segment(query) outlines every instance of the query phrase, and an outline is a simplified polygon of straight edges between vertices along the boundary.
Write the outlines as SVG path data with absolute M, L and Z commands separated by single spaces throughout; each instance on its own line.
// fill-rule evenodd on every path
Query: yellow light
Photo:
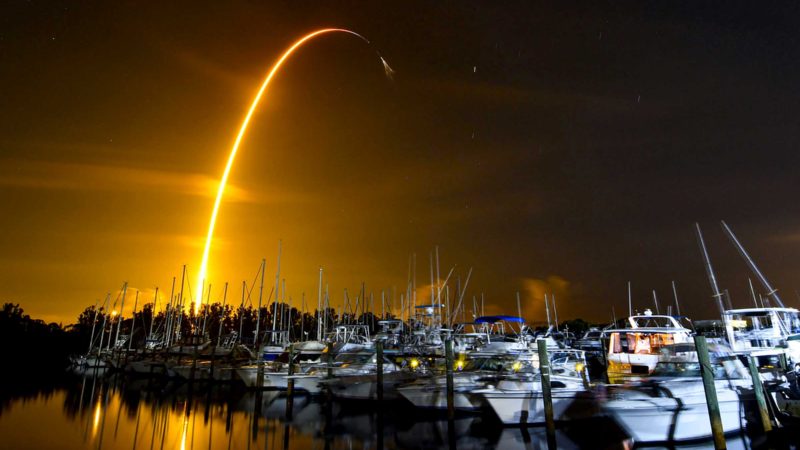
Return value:
M 409 361 L 409 364 L 412 369 L 416 369 L 419 365 L 419 360 L 415 358 L 414 358 Z
M 584 371 L 583 370 L 585 369 L 585 364 L 581 362 L 577 362 L 575 366 L 575 370 L 579 373 Z
M 119 313 L 115 310 L 111 312 L 112 317 L 116 316 Z
M 299 39 L 288 48 L 271 68 L 253 101 L 244 119 L 234 143 L 221 178 L 211 215 L 198 278 L 196 292 L 202 292 L 203 284 L 207 276 L 207 268 L 210 249 L 217 217 L 227 181 L 237 152 L 251 118 L 267 87 L 277 71 L 288 57 L 299 47 L 309 40 L 320 35 L 332 32 L 344 32 L 355 36 L 370 44 L 369 40 L 354 32 L 346 29 L 328 28 L 312 32 Z M 384 59 L 378 54 L 388 77 L 391 75 L 391 70 Z M 195 314 L 199 311 L 202 300 L 198 297 L 195 301 Z
M 521 362 L 517 361 L 513 363 L 512 368 L 514 372 L 518 372 L 521 368 L 522 366 Z
M 458 371 L 459 371 L 463 370 L 464 366 L 464 361 L 462 360 L 458 360 L 455 365 L 455 369 Z

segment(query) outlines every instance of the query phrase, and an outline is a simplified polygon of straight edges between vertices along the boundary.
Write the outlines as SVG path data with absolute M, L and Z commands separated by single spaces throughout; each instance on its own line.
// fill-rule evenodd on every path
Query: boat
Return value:
M 711 428 L 703 381 L 700 375 L 700 365 L 695 352 L 692 358 L 674 356 L 673 349 L 664 349 L 673 356 L 657 363 L 648 380 L 624 386 L 609 387 L 608 400 L 603 403 L 603 411 L 611 415 L 627 432 L 636 443 L 675 442 L 705 439 L 711 438 Z M 752 398 L 752 382 L 747 370 L 736 356 L 730 353 L 722 355 L 712 354 L 712 363 L 714 375 L 714 383 L 718 401 L 722 426 L 725 433 L 735 432 L 743 428 L 745 420 L 743 403 Z
M 524 426 L 541 424 L 545 423 L 545 417 L 543 395 L 541 388 L 541 376 L 538 372 L 534 374 L 528 374 L 502 379 L 495 385 L 490 385 L 483 389 L 473 391 L 473 393 L 482 395 L 500 421 L 507 426 Z M 553 373 L 550 378 L 554 417 L 554 421 L 563 421 L 587 418 L 593 416 L 596 412 L 596 402 L 583 379 L 577 374 L 557 374 Z
M 764 307 L 760 308 L 733 309 L 724 311 L 723 318 L 727 340 L 733 352 L 737 354 L 753 356 L 761 360 L 768 359 L 785 354 L 788 361 L 796 369 L 800 368 L 800 312 L 794 308 Z
M 482 395 L 472 393 L 476 390 L 484 388 L 488 384 L 495 384 L 504 376 L 531 368 L 532 362 L 530 355 L 495 354 L 481 355 L 456 360 L 453 376 L 454 393 L 453 397 L 454 407 L 460 410 L 475 411 L 489 406 Z M 398 393 L 417 408 L 432 409 L 447 409 L 446 374 L 437 376 L 421 378 L 398 388 Z
M 674 316 L 660 315 L 655 315 L 648 309 L 641 315 L 632 315 L 627 320 L 627 327 L 606 330 L 605 335 L 609 338 L 606 357 L 608 378 L 610 383 L 617 383 L 650 375 L 663 356 L 661 349 L 667 346 L 675 344 L 689 344 L 693 346 L 692 330 L 685 328 Z

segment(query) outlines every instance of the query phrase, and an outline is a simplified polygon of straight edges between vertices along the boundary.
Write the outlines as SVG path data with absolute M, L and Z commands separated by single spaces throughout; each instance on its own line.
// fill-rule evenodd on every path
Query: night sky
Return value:
M 800 5 L 723 2 L 708 7 L 695 2 L 365 2 L 361 3 L 220 1 L 163 2 L 9 1 L 0 4 L 0 301 L 18 303 L 33 316 L 70 324 L 81 310 L 127 282 L 151 302 L 155 285 L 165 292 L 186 263 L 193 286 L 217 183 L 242 118 L 270 65 L 294 40 L 315 29 L 332 26 L 352 29 L 371 40 L 374 49 L 353 37 L 336 33 L 310 42 L 290 59 L 269 88 L 240 150 L 217 225 L 209 269 L 213 301 L 220 299 L 223 282 L 230 281 L 229 301 L 239 302 L 242 279 L 252 282 L 262 258 L 267 258 L 266 297 L 274 280 L 279 239 L 283 242 L 282 273 L 295 306 L 305 291 L 308 302 L 316 305 L 318 267 L 323 266 L 334 306 L 341 303 L 343 289 L 398 295 L 406 290 L 409 256 L 416 253 L 420 302 L 429 294 L 429 253 L 439 245 L 442 277 L 453 267 L 463 283 L 473 267 L 467 298 L 485 292 L 488 312 L 516 314 L 515 291 L 521 292 L 523 313 L 531 321 L 544 320 L 542 293 L 555 293 L 560 317 L 609 321 L 613 304 L 619 317 L 627 310 L 626 282 L 632 281 L 635 306 L 650 307 L 653 288 L 664 306 L 671 300 L 670 281 L 676 280 L 683 312 L 698 320 L 716 315 L 693 230 L 694 221 L 701 224 L 721 286 L 730 290 L 734 306 L 750 306 L 746 267 L 720 229 L 719 219 L 727 221 L 789 306 L 799 306 L 800 209 L 797 202 L 800 122 Z M 373 49 L 380 51 L 395 71 L 394 80 L 387 79 Z

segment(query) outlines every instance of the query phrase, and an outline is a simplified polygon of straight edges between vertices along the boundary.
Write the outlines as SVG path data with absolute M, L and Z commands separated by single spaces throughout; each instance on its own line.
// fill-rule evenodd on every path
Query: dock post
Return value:
M 550 375 L 550 368 L 547 350 L 547 342 L 543 339 L 537 340 L 542 396 L 544 406 L 548 448 L 551 449 L 556 449 L 555 424 L 551 390 Z
M 765 394 L 762 381 L 759 374 L 757 364 L 755 358 L 752 356 L 748 356 L 748 366 L 753 384 L 753 389 L 762 425 L 765 433 L 771 431 L 772 425 L 766 403 Z
M 703 382 L 707 404 L 712 434 L 714 442 L 714 446 L 716 450 L 723 450 L 727 449 L 720 413 L 715 385 L 713 370 L 710 361 L 706 339 L 704 336 L 695 336 L 694 339 L 700 365 L 700 370 Z
M 327 378 L 333 378 L 333 363 L 334 359 L 333 350 L 334 346 L 333 343 L 329 342 L 326 349 L 327 357 Z
M 447 416 L 450 421 L 454 420 L 455 415 L 454 402 L 454 393 L 453 372 L 454 366 L 453 343 L 452 337 L 445 340 L 446 380 L 447 410 Z
M 289 359 L 288 363 L 288 367 L 287 394 L 286 415 L 287 421 L 292 419 L 293 406 L 294 384 L 294 344 L 290 344 L 288 350 Z
M 264 388 L 264 363 L 263 356 L 259 358 L 257 370 L 256 384 L 255 386 L 258 391 Z
M 197 347 L 195 347 L 194 354 L 193 352 L 192 365 L 190 371 L 190 382 L 194 382 L 195 380 L 197 364 L 198 353 L 197 352 Z
M 384 398 L 383 373 L 384 369 L 383 367 L 384 363 L 383 358 L 383 341 L 379 340 L 375 340 L 376 356 L 376 366 L 377 364 L 376 373 L 376 386 L 377 400 L 382 403 Z

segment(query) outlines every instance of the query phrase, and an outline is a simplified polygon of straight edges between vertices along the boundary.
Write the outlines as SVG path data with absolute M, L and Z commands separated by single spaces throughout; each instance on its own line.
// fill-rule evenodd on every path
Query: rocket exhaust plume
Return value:
M 302 37 L 293 43 L 280 57 L 273 65 L 269 71 L 251 105 L 243 121 L 230 152 L 227 162 L 220 181 L 210 219 L 198 279 L 197 292 L 201 292 L 203 280 L 207 278 L 207 265 L 216 221 L 226 184 L 238 150 L 249 123 L 256 108 L 260 102 L 268 86 L 283 63 L 300 47 L 307 42 L 321 35 L 337 32 L 346 33 L 357 37 L 369 45 L 371 45 L 370 41 L 356 32 L 350 30 L 337 28 L 327 28 L 314 31 Z M 392 79 L 394 72 L 382 56 L 376 52 L 383 66 L 387 78 Z M 196 299 L 194 307 L 196 313 L 199 310 L 201 300 Z

